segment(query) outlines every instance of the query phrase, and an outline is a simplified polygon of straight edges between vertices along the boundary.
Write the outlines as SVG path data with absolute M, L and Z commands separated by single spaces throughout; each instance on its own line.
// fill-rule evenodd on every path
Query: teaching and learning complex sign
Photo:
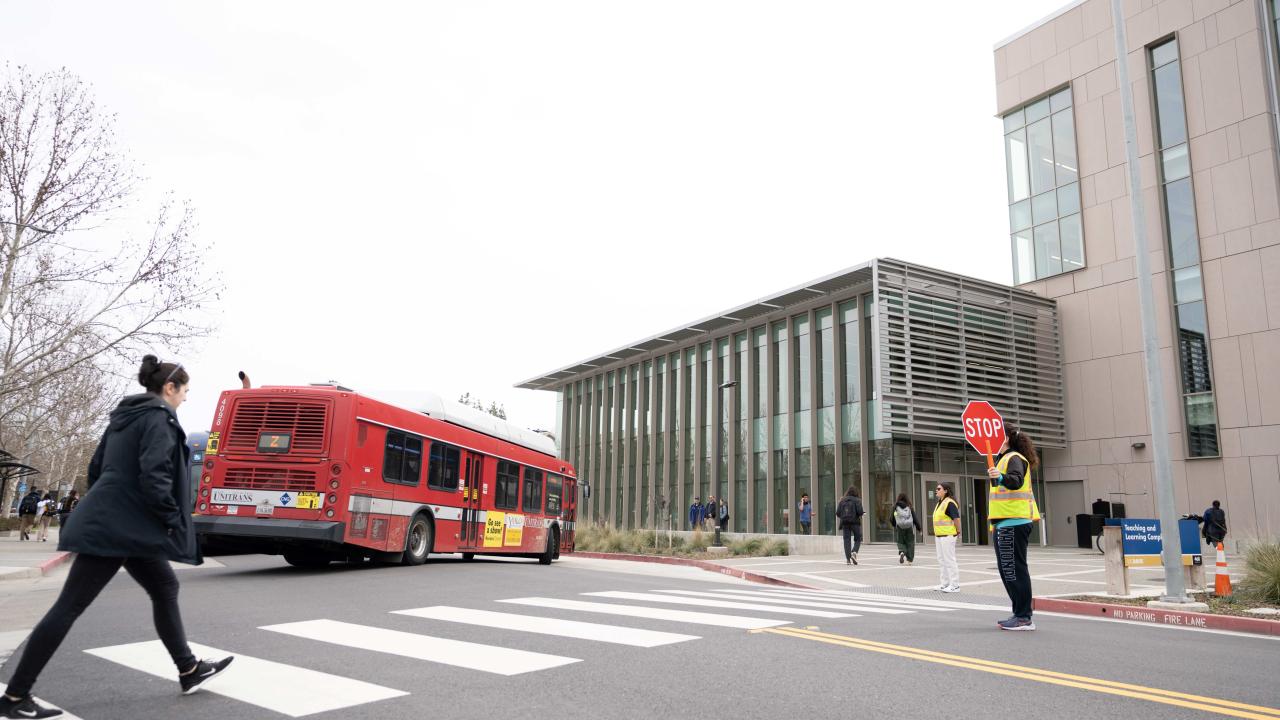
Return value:
M 1105 524 L 1122 526 L 1122 550 L 1125 567 L 1145 567 L 1162 565 L 1162 543 L 1159 519 L 1135 519 L 1108 519 Z M 1199 546 L 1198 525 L 1195 520 L 1184 519 L 1179 521 L 1178 526 L 1183 565 L 1201 565 L 1203 561 Z

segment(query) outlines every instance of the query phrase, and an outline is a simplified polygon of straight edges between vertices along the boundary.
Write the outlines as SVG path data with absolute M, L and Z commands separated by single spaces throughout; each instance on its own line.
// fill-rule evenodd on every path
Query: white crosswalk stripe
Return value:
M 204 686 L 201 691 L 215 693 L 293 717 L 299 717 L 407 695 L 402 691 L 331 674 L 226 651 L 190 642 L 193 652 L 202 657 L 223 657 L 230 654 L 236 654 L 235 662 L 221 675 Z M 173 680 L 177 692 L 177 673 L 170 657 L 160 640 L 91 649 L 84 652 L 152 675 Z
M 787 620 L 768 619 L 716 613 L 709 613 L 662 608 L 539 597 L 519 598 L 499 600 L 497 602 L 558 609 L 631 617 L 663 620 L 741 629 L 760 629 L 790 624 Z
M 509 676 L 580 662 L 579 659 L 430 636 L 326 619 L 265 626 L 261 629 L 330 643 Z
M 578 639 L 589 640 L 647 648 L 701 639 L 697 636 L 612 625 L 447 606 L 435 606 L 397 611 L 393 613 L 429 619 Z
M 1007 610 L 1007 607 L 988 604 L 936 599 L 907 597 L 858 591 L 829 590 L 821 591 L 781 589 L 760 590 L 760 592 L 793 596 L 801 595 L 808 596 L 823 595 L 834 599 L 853 600 L 868 600 L 891 603 L 900 606 L 923 609 L 984 610 Z
M 953 608 L 935 606 L 922 599 L 915 603 L 909 602 L 916 599 L 905 599 L 901 601 L 884 596 L 876 600 L 848 597 L 809 591 L 789 591 L 725 589 L 717 592 L 732 594 L 736 596 L 775 600 L 789 598 L 795 598 L 799 600 L 822 600 L 840 603 L 855 603 L 859 606 L 869 606 L 895 608 L 908 612 L 952 612 Z
M 736 600 L 751 599 L 772 604 L 819 608 L 834 610 L 848 610 L 876 614 L 898 615 L 913 614 L 912 610 L 895 609 L 871 604 L 853 604 L 853 602 L 817 601 L 813 599 L 792 598 L 780 596 L 759 596 L 753 595 L 746 598 L 741 595 L 724 592 L 711 592 L 676 590 L 662 590 L 658 592 L 681 595 Z
M 825 618 L 838 618 L 857 617 L 857 614 L 841 613 L 819 610 L 806 610 L 756 603 L 703 599 L 688 597 L 676 597 L 652 593 L 646 593 L 615 591 L 584 593 L 582 595 L 607 598 L 653 602 L 756 611 L 775 614 L 798 615 Z

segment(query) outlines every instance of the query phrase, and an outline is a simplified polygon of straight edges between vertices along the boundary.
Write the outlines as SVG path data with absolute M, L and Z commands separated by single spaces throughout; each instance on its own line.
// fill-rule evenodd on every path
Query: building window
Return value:
M 1008 201 L 1015 285 L 1083 268 L 1084 258 L 1079 181 L 1071 92 L 1069 87 L 1004 116 Z
M 1164 219 L 1167 266 L 1170 275 L 1176 330 L 1180 385 L 1188 457 L 1215 457 L 1219 455 L 1215 402 L 1212 383 L 1207 320 L 1201 274 L 1198 236 L 1178 47 L 1176 39 L 1150 47 L 1151 85 L 1155 98 L 1157 162 Z

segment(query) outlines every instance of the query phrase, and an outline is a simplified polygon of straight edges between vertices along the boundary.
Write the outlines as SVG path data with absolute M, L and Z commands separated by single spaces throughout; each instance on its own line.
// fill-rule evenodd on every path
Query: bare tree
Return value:
M 111 404 L 120 396 L 122 378 L 146 351 L 168 352 L 209 331 L 198 319 L 201 305 L 218 297 L 220 279 L 198 268 L 204 249 L 193 240 L 195 225 L 192 208 L 167 198 L 153 211 L 138 209 L 135 194 L 143 183 L 115 142 L 114 116 L 99 111 L 89 87 L 66 69 L 35 75 L 23 67 L 6 65 L 0 81 L 0 446 L 21 457 L 39 457 L 41 471 L 58 475 L 45 479 L 63 484 L 83 473 L 84 447 L 92 450 Z M 118 215 L 151 215 L 141 229 Z
M 486 413 L 504 420 L 507 419 L 505 411 L 505 407 L 494 402 L 490 402 L 487 408 L 479 398 L 471 396 L 470 393 L 465 393 L 459 398 L 458 403 Z
M 22 67 L 7 68 L 0 94 L 0 373 L 0 400 L 40 385 L 101 355 L 133 362 L 147 349 L 172 347 L 208 330 L 192 321 L 193 311 L 218 294 L 218 279 L 197 272 L 202 249 L 193 242 L 194 218 L 190 208 L 165 200 L 145 233 L 116 240 L 107 228 L 113 214 L 126 206 L 140 181 L 114 143 L 114 117 L 100 113 L 87 87 L 67 69 L 35 76 Z

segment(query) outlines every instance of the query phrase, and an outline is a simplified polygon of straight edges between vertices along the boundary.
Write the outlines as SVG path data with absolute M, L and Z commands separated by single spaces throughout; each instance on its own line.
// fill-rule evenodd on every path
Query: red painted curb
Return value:
M 1265 635 L 1280 635 L 1280 621 L 1235 616 L 1182 611 L 1051 598 L 1034 598 L 1033 609 L 1048 612 L 1058 612 L 1108 618 L 1119 620 L 1180 627 L 1216 629 Z
M 64 551 L 41 563 L 38 567 L 42 574 L 47 574 L 52 570 L 70 560 L 74 553 Z
M 813 589 L 811 587 L 740 569 L 719 565 L 712 562 L 693 559 L 665 556 L 575 551 L 572 556 L 596 559 L 619 560 L 689 566 L 758 583 L 805 589 Z

